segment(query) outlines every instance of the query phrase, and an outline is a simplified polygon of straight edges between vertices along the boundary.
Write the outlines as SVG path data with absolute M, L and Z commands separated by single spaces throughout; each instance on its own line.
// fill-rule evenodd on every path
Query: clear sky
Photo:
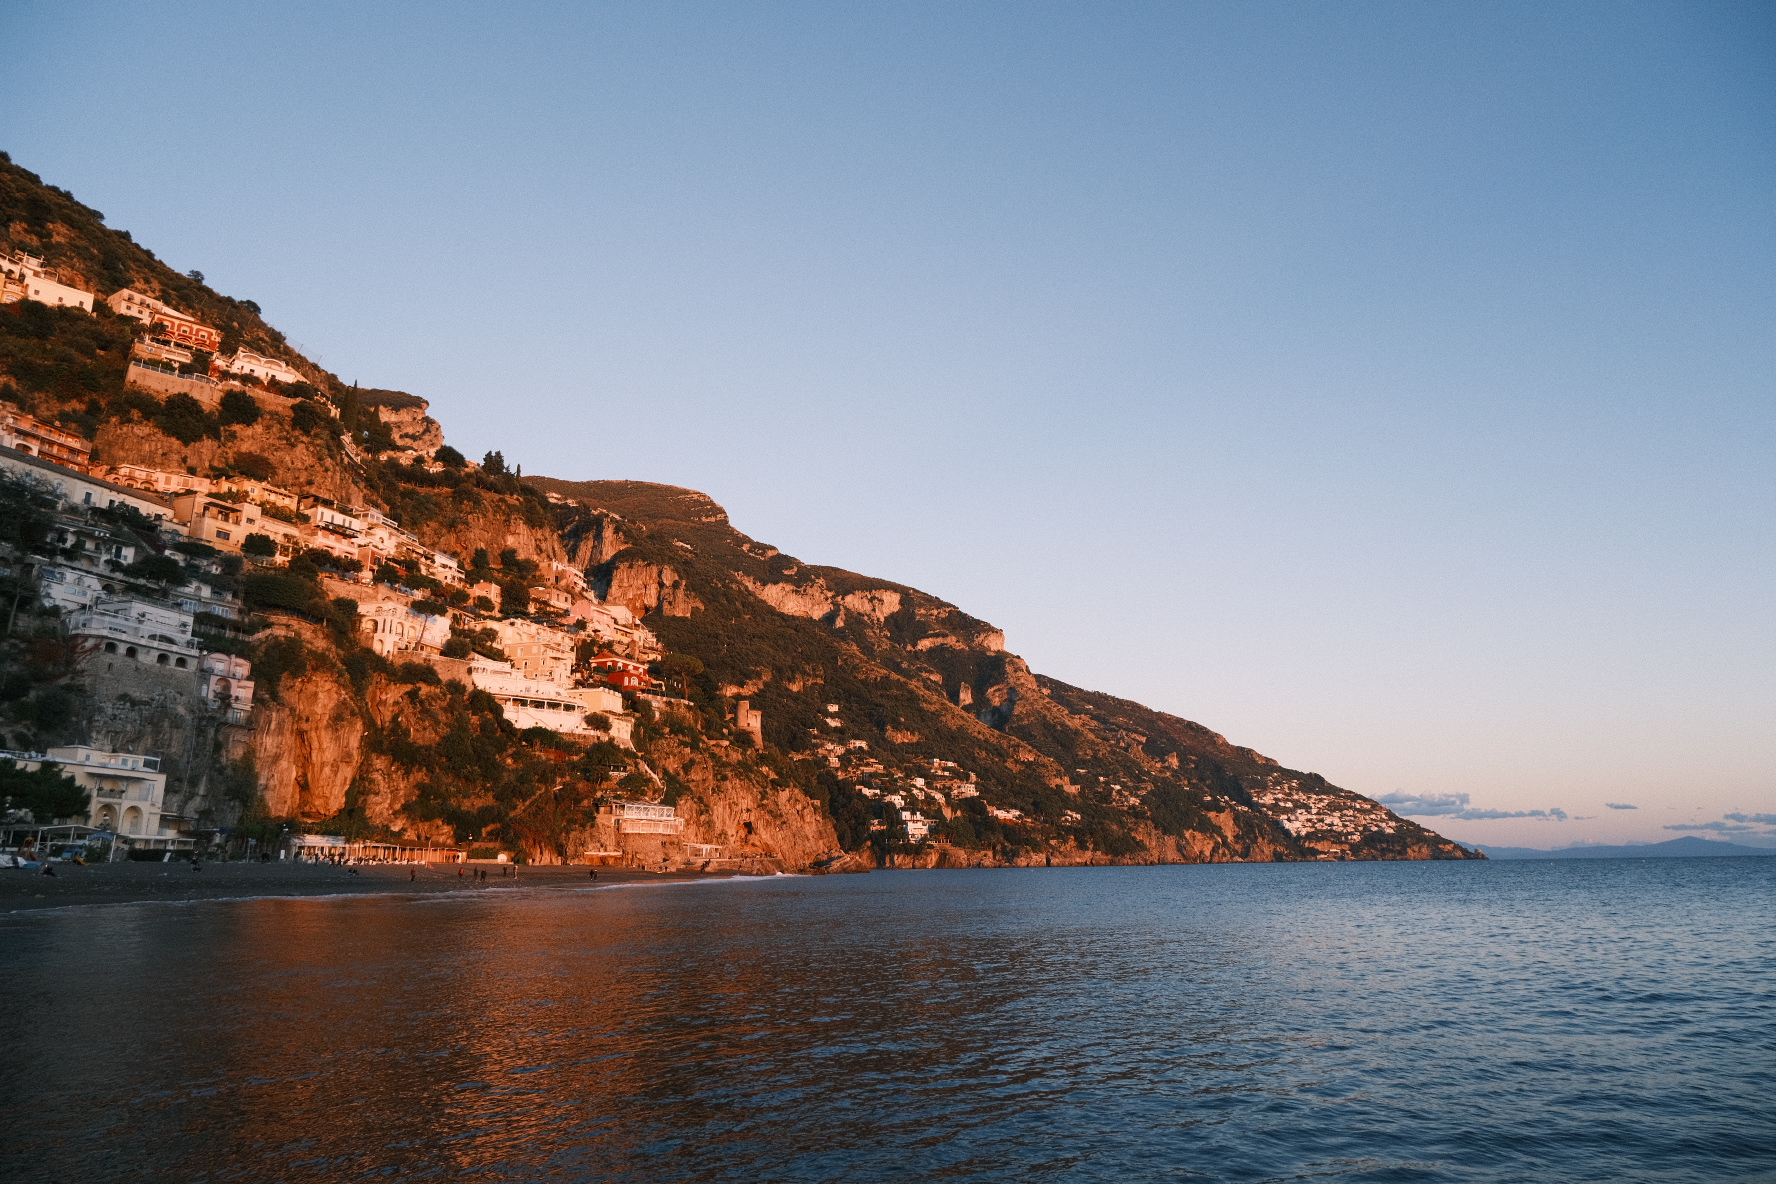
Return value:
M 1181 714 L 1476 842 L 1547 846 L 1709 834 L 1776 845 L 1772 487 L 1776 150 L 1776 5 L 1745 3 L 932 3 L 72 4 L 16 0 L 0 8 L 0 146 L 162 255 L 246 299 L 343 379 L 420 393 L 464 453 L 498 448 L 530 473 L 662 481 L 707 490 L 746 532 L 797 556 L 918 585 L 996 623 L 1037 670 Z

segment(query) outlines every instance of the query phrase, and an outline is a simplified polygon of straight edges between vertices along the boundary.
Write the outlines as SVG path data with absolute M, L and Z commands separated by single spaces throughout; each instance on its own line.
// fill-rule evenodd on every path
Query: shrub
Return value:
M 400 663 L 394 672 L 396 680 L 402 683 L 441 686 L 443 682 L 436 670 L 427 663 L 412 661 Z
M 268 572 L 248 575 L 243 580 L 243 597 L 248 605 L 255 608 L 285 609 L 318 615 L 320 595 L 316 585 L 298 576 Z
M 121 569 L 120 573 L 127 578 L 138 579 L 170 587 L 183 586 L 187 581 L 186 573 L 180 562 L 170 556 L 149 554 L 138 559 Z
M 292 410 L 292 424 L 297 431 L 307 434 L 312 434 L 320 430 L 332 430 L 336 424 L 331 414 L 317 400 L 305 399 L 296 404 Z
M 578 747 L 565 736 L 555 730 L 539 726 L 534 726 L 523 730 L 518 734 L 524 743 L 534 746 L 559 751 L 573 751 Z
M 466 637 L 452 637 L 444 643 L 441 652 L 444 657 L 456 659 L 469 659 L 473 653 L 473 645 Z
M 281 637 L 273 639 L 259 648 L 252 659 L 252 668 L 257 690 L 277 699 L 282 679 L 287 676 L 301 677 L 308 672 L 307 650 L 301 640 L 294 637 Z
M 183 393 L 176 393 L 168 397 L 155 421 L 161 431 L 185 444 L 192 444 L 207 436 L 219 436 L 218 426 L 215 420 L 194 397 Z
M 265 534 L 255 532 L 246 536 L 242 543 L 242 553 L 250 557 L 265 559 L 275 557 L 278 551 L 276 543 L 271 537 Z
M 239 390 L 230 390 L 222 396 L 218 418 L 219 422 L 224 425 L 251 425 L 257 422 L 261 415 L 261 410 L 256 400 L 247 392 Z

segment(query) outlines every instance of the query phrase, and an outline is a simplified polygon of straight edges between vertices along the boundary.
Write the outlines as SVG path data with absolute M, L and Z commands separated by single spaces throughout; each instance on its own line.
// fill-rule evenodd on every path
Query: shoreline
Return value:
M 193 872 L 188 863 L 129 862 L 88 866 L 57 864 L 54 877 L 27 870 L 0 869 L 0 916 L 87 905 L 212 901 L 251 898 L 291 898 L 357 895 L 508 891 L 515 888 L 581 889 L 621 884 L 691 882 L 748 877 L 732 872 L 662 872 L 569 865 L 524 865 L 515 876 L 500 876 L 500 865 L 416 864 L 361 865 L 352 870 L 323 864 L 233 862 L 204 863 L 202 871 Z M 465 874 L 476 868 L 488 870 L 489 879 L 478 883 Z M 596 870 L 596 882 L 587 873 Z

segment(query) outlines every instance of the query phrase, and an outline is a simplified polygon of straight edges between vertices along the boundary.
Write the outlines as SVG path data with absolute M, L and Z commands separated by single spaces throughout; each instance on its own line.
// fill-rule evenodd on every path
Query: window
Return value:
M 215 532 L 215 537 L 222 540 L 230 540 L 231 536 L 229 532 L 218 529 Z

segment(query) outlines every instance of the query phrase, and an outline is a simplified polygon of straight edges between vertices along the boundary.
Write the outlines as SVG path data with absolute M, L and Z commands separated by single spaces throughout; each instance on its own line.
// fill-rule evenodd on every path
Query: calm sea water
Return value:
M 0 1178 L 23 1180 L 875 1181 L 1711 1181 L 1776 1179 L 1776 860 L 1692 860 L 1306 865 L 901 873 L 607 889 L 570 893 L 116 905 L 13 917 L 0 923 L 5 958 Z

